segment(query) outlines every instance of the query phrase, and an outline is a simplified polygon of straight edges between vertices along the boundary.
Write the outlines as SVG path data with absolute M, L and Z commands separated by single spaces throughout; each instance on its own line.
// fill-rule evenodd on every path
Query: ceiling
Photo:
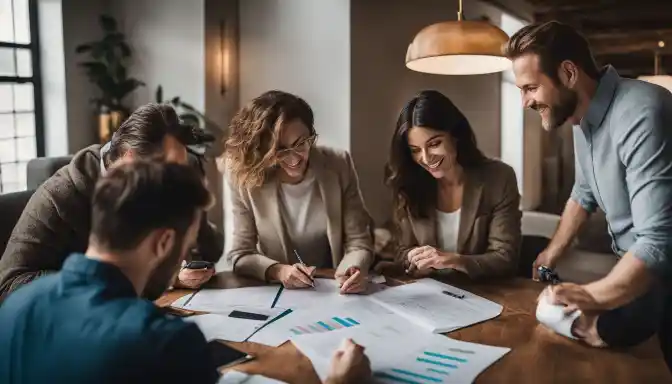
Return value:
M 672 74 L 672 0 L 638 0 L 634 1 L 620 0 L 525 0 L 532 8 L 533 17 L 535 21 L 557 20 L 575 26 L 589 41 L 599 65 L 612 64 L 622 76 L 635 77 L 642 75 L 652 75 L 654 71 L 654 51 L 660 52 L 661 73 Z M 658 47 L 661 40 L 666 43 L 664 48 Z

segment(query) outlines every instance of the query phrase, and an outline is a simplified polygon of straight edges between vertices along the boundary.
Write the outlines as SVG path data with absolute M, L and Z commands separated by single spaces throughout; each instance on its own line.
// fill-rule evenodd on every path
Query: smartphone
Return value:
M 207 261 L 197 260 L 187 262 L 184 268 L 191 269 L 210 269 L 215 267 L 214 263 Z
M 208 343 L 208 347 L 213 361 L 218 369 L 226 368 L 235 365 L 254 359 L 254 357 L 227 345 L 217 340 L 213 340 Z

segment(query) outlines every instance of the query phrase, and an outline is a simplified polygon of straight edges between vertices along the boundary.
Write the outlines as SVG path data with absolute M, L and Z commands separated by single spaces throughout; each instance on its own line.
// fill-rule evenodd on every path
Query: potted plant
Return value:
M 190 146 L 189 150 L 194 153 L 201 156 L 216 156 L 221 150 L 220 145 L 216 145 L 221 142 L 222 130 L 217 124 L 195 108 L 190 104 L 184 101 L 178 96 L 165 100 L 163 94 L 163 87 L 159 85 L 155 93 L 155 98 L 157 103 L 166 103 L 172 106 L 175 110 L 182 122 L 192 126 L 192 128 L 200 131 L 198 135 L 201 139 L 201 144 Z
M 126 97 L 140 86 L 144 86 L 143 82 L 128 75 L 127 67 L 132 55 L 131 47 L 126 43 L 125 35 L 118 31 L 116 19 L 108 15 L 101 15 L 99 21 L 104 34 L 102 39 L 82 44 L 76 47 L 77 54 L 88 54 L 88 59 L 78 65 L 85 70 L 88 79 L 100 90 L 99 96 L 92 100 L 99 113 L 99 139 L 101 143 L 108 141 L 114 132 L 129 113 L 123 102 Z

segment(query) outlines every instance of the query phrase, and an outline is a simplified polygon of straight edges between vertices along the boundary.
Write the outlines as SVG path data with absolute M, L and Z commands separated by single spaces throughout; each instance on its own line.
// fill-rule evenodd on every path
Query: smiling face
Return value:
M 407 136 L 408 146 L 414 161 L 430 173 L 434 178 L 439 179 L 443 178 L 456 164 L 457 153 L 453 138 L 447 133 L 429 128 L 423 127 L 412 127 L 408 132 Z
M 282 173 L 281 178 L 284 182 L 295 183 L 300 182 L 303 178 L 306 172 L 311 148 L 314 143 L 316 136 L 312 135 L 310 130 L 300 119 L 295 119 L 290 121 L 281 127 L 281 134 L 278 142 L 277 157 L 277 163 Z
M 542 71 L 539 55 L 533 54 L 526 54 L 513 59 L 513 69 L 516 79 L 516 85 L 520 88 L 524 107 L 536 110 L 541 115 L 543 128 L 548 131 L 554 130 L 562 125 L 572 117 L 577 108 L 578 102 L 578 97 L 576 92 L 564 85 L 562 79 L 556 83 Z M 571 123 L 577 124 L 572 118 Z

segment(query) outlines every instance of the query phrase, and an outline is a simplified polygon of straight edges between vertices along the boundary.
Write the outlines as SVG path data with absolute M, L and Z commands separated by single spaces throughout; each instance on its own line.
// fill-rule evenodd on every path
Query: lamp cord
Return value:
M 460 21 L 462 20 L 462 15 L 463 11 L 462 0 L 459 0 L 458 7 L 457 20 Z

